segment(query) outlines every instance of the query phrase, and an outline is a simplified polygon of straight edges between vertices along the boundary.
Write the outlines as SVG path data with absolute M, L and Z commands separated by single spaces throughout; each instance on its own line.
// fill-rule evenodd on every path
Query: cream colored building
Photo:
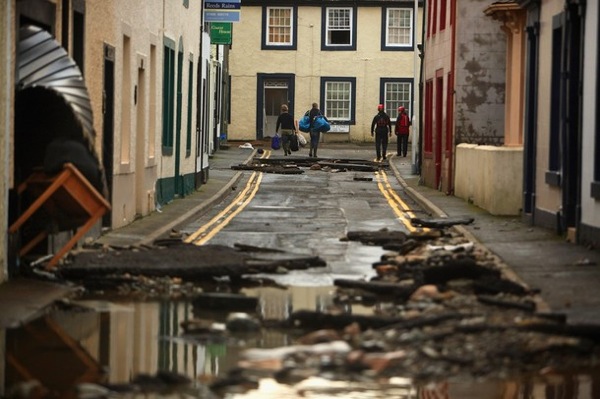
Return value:
M 12 153 L 10 149 L 12 145 L 13 121 L 13 99 L 15 52 L 15 37 L 14 22 L 15 0 L 8 0 L 0 3 L 0 61 L 0 86 L 2 90 L 0 97 L 0 193 L 3 197 L 0 201 L 0 231 L 4 232 L 8 231 L 8 203 L 9 189 L 12 184 L 12 170 L 10 166 L 12 162 Z M 8 235 L 3 233 L 0 237 L 0 284 L 8 279 Z M 3 340 L 0 336 L 0 349 L 3 345 Z M 0 386 L 2 381 L 0 378 Z
M 228 139 L 246 141 L 261 139 L 274 135 L 276 120 L 282 104 L 288 104 L 291 113 L 299 120 L 315 101 L 333 125 L 332 131 L 322 136 L 324 141 L 342 141 L 365 142 L 373 141 L 370 134 L 371 121 L 377 112 L 377 105 L 382 103 L 392 119 L 396 118 L 398 106 L 403 105 L 412 115 L 415 90 L 413 80 L 418 71 L 415 67 L 415 29 L 419 30 L 421 8 L 415 12 L 413 3 L 404 1 L 354 1 L 351 6 L 334 1 L 301 1 L 279 2 L 274 6 L 271 1 L 245 0 L 242 4 L 241 22 L 233 25 L 233 44 L 230 54 L 231 98 L 231 115 L 228 127 Z
M 200 49 L 201 6 L 199 2 L 178 2 L 167 4 L 163 0 L 123 1 L 88 0 L 85 4 L 86 34 L 86 76 L 94 103 L 95 125 L 97 131 L 102 132 L 103 162 L 109 176 L 112 210 L 110 222 L 104 224 L 114 229 L 130 223 L 137 217 L 146 215 L 154 210 L 156 205 L 168 202 L 178 195 L 186 195 L 194 190 L 196 136 L 195 132 L 196 72 Z M 113 108 L 113 119 L 104 117 L 103 107 Z
M 211 44 L 209 25 L 204 23 L 203 2 L 196 1 L 140 0 L 125 1 L 113 0 L 13 0 L 3 3 L 2 24 L 3 62 L 0 72 L 6 91 L 0 98 L 3 143 L 0 161 L 9 166 L 3 169 L 2 189 L 11 200 L 8 207 L 13 214 L 8 215 L 8 209 L 0 208 L 4 224 L 21 212 L 13 204 L 17 186 L 29 175 L 25 172 L 43 161 L 48 143 L 55 135 L 41 132 L 24 145 L 13 140 L 24 136 L 13 132 L 15 101 L 12 96 L 17 83 L 13 81 L 19 28 L 32 24 L 54 43 L 57 52 L 65 53 L 69 63 L 84 83 L 80 92 L 89 108 L 85 113 L 90 128 L 81 133 L 97 165 L 104 169 L 108 191 L 106 197 L 111 206 L 111 212 L 87 234 L 98 235 L 101 227 L 115 229 L 128 224 L 179 197 L 189 195 L 208 180 L 209 156 L 218 149 L 220 137 L 226 129 L 223 125 L 223 103 L 228 101 L 227 46 Z M 60 232 L 61 237 L 55 234 L 46 251 L 53 252 L 69 239 L 69 232 Z M 18 240 L 13 240 L 14 248 L 8 249 L 9 241 L 0 241 L 4 250 L 0 253 L 3 265 L 8 264 L 7 258 L 18 250 Z M 19 114 L 23 120 L 36 113 L 31 109 Z M 52 126 L 57 136 L 63 127 Z M 20 155 L 21 163 L 17 164 L 15 153 Z

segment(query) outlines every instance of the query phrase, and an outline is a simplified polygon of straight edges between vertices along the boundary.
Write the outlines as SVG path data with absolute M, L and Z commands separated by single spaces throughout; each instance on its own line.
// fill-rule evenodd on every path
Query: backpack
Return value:
M 276 132 L 275 136 L 272 137 L 271 142 L 271 147 L 273 150 L 277 150 L 281 148 L 281 141 L 280 137 Z
M 387 127 L 388 124 L 387 119 L 384 115 L 379 115 L 377 122 L 377 127 Z

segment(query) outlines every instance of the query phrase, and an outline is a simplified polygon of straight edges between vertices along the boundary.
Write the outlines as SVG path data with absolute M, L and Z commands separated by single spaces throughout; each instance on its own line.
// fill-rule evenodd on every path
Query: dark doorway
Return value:
M 103 152 L 102 161 L 106 176 L 109 202 L 112 202 L 113 178 L 113 171 L 114 131 L 114 80 L 115 58 L 115 48 L 107 44 L 104 44 L 103 103 L 102 109 L 103 115 L 103 134 L 102 138 L 103 144 Z M 104 215 L 102 223 L 103 227 L 111 227 L 111 212 L 108 212 Z
M 435 172 L 435 189 L 441 190 L 442 157 L 444 141 L 443 143 L 443 75 L 443 71 L 438 71 L 436 79 L 435 94 L 435 148 L 434 152 Z
M 533 218 L 535 206 L 535 180 L 537 133 L 536 128 L 537 106 L 537 79 L 538 57 L 538 36 L 539 24 L 537 21 L 534 25 L 527 28 L 527 54 L 526 78 L 525 107 L 524 162 L 523 191 L 523 215 L 532 225 L 534 222 Z
M 573 227 L 577 227 L 580 217 L 580 203 L 581 161 L 580 157 L 581 151 L 581 135 L 580 131 L 581 111 L 581 71 L 583 51 L 583 25 L 582 20 L 584 14 L 582 5 L 573 3 L 568 5 L 565 15 L 566 20 L 565 29 L 563 29 L 562 70 L 561 98 L 564 102 L 560 105 L 564 116 L 561 121 L 561 152 L 563 177 L 562 182 L 562 204 L 563 210 L 561 231 Z
M 295 89 L 294 88 L 295 77 L 291 74 L 258 74 L 257 101 L 257 139 L 261 139 L 266 136 L 271 136 L 275 134 L 276 121 L 282 104 L 287 104 L 289 108 L 289 112 L 294 116 L 294 106 L 293 102 Z M 310 109 L 310 104 L 306 104 L 306 108 Z

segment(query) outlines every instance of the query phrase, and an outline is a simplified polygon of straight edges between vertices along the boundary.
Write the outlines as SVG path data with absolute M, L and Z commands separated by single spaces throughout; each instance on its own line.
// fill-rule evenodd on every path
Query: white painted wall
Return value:
M 14 90 L 15 38 L 14 15 L 15 5 L 14 0 L 0 2 L 0 197 L 0 231 L 3 231 L 0 235 L 0 284 L 8 279 L 7 259 L 8 245 L 7 235 L 8 225 L 8 195 L 9 189 L 13 183 L 12 153 L 13 133 L 13 118 Z M 2 381 L 2 367 L 0 367 L 0 386 L 3 386 Z M 0 350 L 3 346 L 4 341 L 0 335 Z
M 595 153 L 598 123 L 600 123 L 600 116 L 596 115 L 597 97 L 597 72 L 600 65 L 598 58 L 598 44 L 596 40 L 598 25 L 598 2 L 587 2 L 585 23 L 586 29 L 585 37 L 586 37 L 584 53 L 585 55 L 583 69 L 584 76 L 583 97 L 582 150 L 581 163 L 582 170 L 581 183 L 581 222 L 589 226 L 600 228 L 600 202 L 590 196 L 591 189 L 590 185 L 594 179 L 594 162 L 598 162 L 599 154 Z
M 561 206 L 561 192 L 559 188 L 547 185 L 544 178 L 545 174 L 548 170 L 550 130 L 559 128 L 556 118 L 552 118 L 550 111 L 551 83 L 552 35 L 552 18 L 563 10 L 565 0 L 543 0 L 541 5 L 540 14 L 539 59 L 547 62 L 539 62 L 538 77 L 538 102 L 537 117 L 536 182 L 536 208 L 554 215 L 558 212 Z
M 195 173 L 195 121 L 196 91 L 193 89 L 192 136 L 192 154 L 186 156 L 186 144 L 188 80 L 190 53 L 196 69 L 200 47 L 200 2 L 190 0 L 188 9 L 180 2 L 171 2 L 167 0 L 87 0 L 86 8 L 86 80 L 92 101 L 98 149 L 102 146 L 103 42 L 112 45 L 116 50 L 115 63 L 114 169 L 106 172 L 113 174 L 112 215 L 112 229 L 132 223 L 137 214 L 145 215 L 154 211 L 155 185 L 157 179 L 173 177 L 175 168 L 175 155 L 162 156 L 162 137 L 163 38 L 168 37 L 176 43 L 176 58 L 181 38 L 183 46 L 183 66 L 180 155 L 179 171 L 180 175 Z M 138 101 L 145 109 L 139 113 L 133 97 L 134 91 L 139 88 L 138 72 L 142 64 L 144 68 L 144 102 Z M 130 37 L 129 61 L 131 65 L 128 76 L 123 76 L 124 55 L 123 36 Z M 128 122 L 123 123 L 123 95 L 127 95 L 130 111 Z M 154 45 L 155 61 L 152 65 L 151 49 Z M 156 91 L 151 99 L 152 79 Z M 154 134 L 149 134 L 148 129 L 154 125 Z M 147 142 L 153 137 L 153 145 Z
M 521 213 L 522 195 L 522 176 L 523 154 L 522 148 L 513 147 L 480 146 L 472 144 L 459 144 L 456 149 L 455 196 L 466 200 L 486 210 L 494 215 L 517 215 Z

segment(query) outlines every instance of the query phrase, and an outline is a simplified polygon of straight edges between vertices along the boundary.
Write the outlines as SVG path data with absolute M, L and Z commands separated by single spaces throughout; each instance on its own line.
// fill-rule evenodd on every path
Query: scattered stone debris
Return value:
M 390 231 L 368 232 L 348 232 L 345 239 L 359 241 L 369 245 L 384 245 L 401 250 L 388 252 L 374 266 L 378 276 L 368 281 L 337 279 L 333 282 L 338 288 L 334 307 L 326 311 L 297 310 L 275 327 L 288 330 L 298 336 L 297 345 L 271 349 L 249 349 L 243 352 L 237 368 L 229 375 L 214 383 L 223 391 L 241 382 L 255 381 L 267 375 L 281 383 L 294 384 L 316 375 L 337 381 L 379 382 L 399 376 L 411 378 L 418 382 L 459 376 L 508 378 L 528 373 L 551 369 L 557 372 L 578 367 L 598 367 L 600 363 L 600 325 L 569 325 L 564 316 L 538 311 L 539 292 L 507 277 L 499 260 L 482 247 L 467 240 L 451 228 L 432 230 L 427 236 Z M 355 304 L 373 307 L 373 315 L 355 314 L 344 311 Z
M 116 291 L 129 294 L 136 292 L 143 294 L 178 296 L 194 294 L 194 283 L 204 283 L 213 279 L 225 277 L 233 281 L 241 280 L 245 276 L 264 273 L 273 274 L 293 270 L 302 270 L 326 266 L 326 262 L 318 256 L 299 257 L 282 251 L 240 245 L 235 248 L 217 245 L 207 245 L 199 246 L 184 243 L 181 239 L 171 239 L 156 240 L 155 245 L 130 248 L 103 248 L 99 250 L 90 250 L 77 253 L 56 272 L 60 277 L 80 284 L 90 291 Z
M 59 270 L 66 279 L 81 281 L 87 287 L 101 280 L 105 285 L 136 287 L 158 290 L 157 286 L 186 288 L 195 308 L 230 314 L 228 318 L 218 321 L 207 319 L 208 312 L 194 312 L 195 319 L 183 321 L 184 338 L 193 341 L 227 343 L 231 340 L 258 337 L 272 329 L 284 330 L 296 341 L 285 347 L 268 349 L 251 348 L 242 352 L 237 367 L 210 383 L 209 390 L 219 395 L 257 388 L 260 378 L 272 378 L 279 383 L 296 384 L 317 375 L 332 381 L 361 381 L 369 385 L 401 376 L 420 382 L 457 377 L 509 378 L 550 369 L 557 372 L 575 368 L 600 367 L 600 325 L 570 325 L 564 315 L 539 311 L 539 292 L 509 277 L 501 261 L 479 244 L 470 242 L 451 226 L 450 220 L 443 220 L 442 227 L 410 234 L 397 231 L 349 231 L 343 239 L 386 248 L 387 252 L 372 266 L 376 277 L 361 280 L 337 279 L 333 282 L 337 289 L 333 304 L 325 310 L 295 310 L 284 320 L 267 320 L 260 317 L 258 298 L 241 295 L 235 288 L 252 281 L 246 275 L 326 266 L 321 258 L 295 258 L 279 250 L 240 245 L 235 247 L 186 245 L 173 238 L 156 245 L 125 250 L 108 249 L 78 253 L 72 262 Z M 194 291 L 195 283 L 222 277 L 230 279 L 229 292 Z M 350 310 L 355 305 L 372 308 L 372 314 L 353 314 Z
M 468 217 L 452 217 L 454 218 L 447 217 L 449 218 L 432 218 L 428 219 L 418 218 L 411 218 L 411 224 L 416 227 L 438 228 L 442 228 L 449 227 L 456 225 L 468 225 L 474 222 L 474 218 Z
M 250 170 L 268 173 L 293 174 L 301 174 L 305 171 L 299 168 L 308 168 L 312 170 L 324 170 L 333 172 L 348 171 L 375 172 L 383 168 L 388 168 L 390 163 L 384 162 L 376 162 L 364 160 L 348 159 L 333 159 L 310 157 L 297 157 L 293 156 L 289 157 L 281 157 L 265 158 L 255 157 L 250 163 L 246 164 L 232 165 L 232 170 Z

